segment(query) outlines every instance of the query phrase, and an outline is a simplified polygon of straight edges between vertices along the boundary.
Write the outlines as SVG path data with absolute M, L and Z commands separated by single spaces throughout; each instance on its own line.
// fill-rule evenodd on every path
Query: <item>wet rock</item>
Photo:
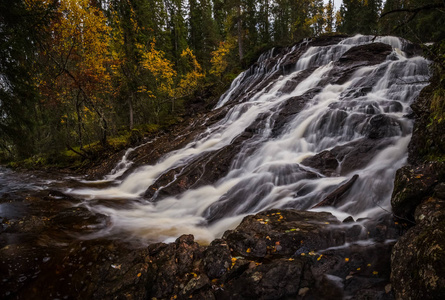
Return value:
M 272 136 L 275 137 L 281 134 L 285 128 L 286 124 L 288 124 L 305 106 L 311 99 L 320 92 L 321 88 L 316 88 L 308 91 L 304 94 L 300 96 L 291 97 L 285 101 L 284 105 L 281 107 L 280 112 L 274 123 L 272 130 Z M 295 86 L 309 75 L 312 70 L 306 70 L 298 74 L 297 78 L 293 80 Z
M 350 49 L 345 53 L 343 54 L 338 63 L 343 67 L 348 66 L 360 66 L 378 64 L 384 61 L 388 55 L 392 52 L 392 47 L 386 44 L 380 43 L 371 43 L 373 44 L 357 46 Z
M 392 272 L 391 279 L 395 292 L 396 299 L 441 299 L 445 297 L 445 267 L 444 263 L 445 259 L 445 201 L 434 198 L 432 198 L 415 209 L 416 220 L 419 224 L 412 228 L 398 241 L 393 250 L 392 257 Z
M 318 287 L 317 288 L 323 292 L 319 292 L 321 298 L 324 299 L 333 299 L 333 300 L 337 299 L 339 300 L 344 298 L 344 281 L 342 278 L 332 275 L 323 274 L 322 279 L 321 279 Z
M 433 194 L 433 190 L 439 181 L 438 170 L 443 167 L 442 164 L 433 163 L 427 164 L 416 167 L 408 166 L 403 167 L 397 171 L 391 202 L 392 208 L 397 217 L 413 219 L 414 212 L 417 206 L 424 200 Z
M 73 208 L 68 208 L 61 211 L 51 219 L 52 226 L 54 226 L 60 229 L 79 230 L 88 230 L 97 229 L 105 226 L 109 218 L 105 215 L 92 213 L 91 211 L 86 208 L 82 207 L 71 207 Z
M 334 147 L 332 150 L 322 152 L 311 157 L 307 158 L 302 161 L 303 165 L 316 169 L 321 173 L 327 176 L 339 175 L 342 176 L 347 175 L 352 172 L 360 169 L 364 167 L 374 158 L 376 153 L 392 144 L 392 141 L 388 139 L 375 140 L 364 138 L 343 145 Z
M 144 249 L 134 249 L 123 243 L 114 241 L 103 241 L 94 240 L 71 243 L 68 247 L 60 249 L 46 248 L 15 248 L 24 263 L 30 264 L 39 263 L 34 269 L 28 265 L 26 269 L 10 275 L 9 287 L 3 282 L 0 294 L 3 299 L 9 299 L 5 296 L 8 291 L 10 299 L 34 299 L 38 293 L 39 299 L 50 299 L 54 298 L 67 299 L 143 299 L 146 295 L 145 283 L 147 275 L 147 265 L 146 258 L 148 251 Z M 0 261 L 0 269 L 4 271 L 3 267 Z M 1 249 L 0 256 L 4 254 Z
M 339 43 L 341 41 L 345 38 L 349 36 L 341 34 L 340 34 L 334 34 L 336 35 L 327 36 L 323 36 L 317 37 L 313 39 L 308 40 L 308 42 L 310 41 L 312 46 L 326 46 Z
M 354 221 L 353 217 L 351 216 L 350 216 L 346 218 L 341 222 L 344 223 L 353 223 Z
M 380 139 L 385 137 L 389 137 L 399 135 L 402 133 L 402 128 L 400 124 L 395 120 L 385 115 L 376 115 L 370 119 L 369 124 L 367 129 L 367 136 L 371 139 Z
M 441 199 L 445 199 L 445 184 L 444 182 L 440 182 L 434 189 L 434 196 Z
M 304 269 L 304 263 L 301 258 L 296 260 L 280 259 L 276 260 L 270 263 L 262 263 L 250 268 L 235 280 L 230 281 L 225 285 L 228 291 L 222 294 L 230 298 L 247 299 L 280 299 L 288 297 L 295 297 L 300 289 L 300 284 L 302 280 Z
M 277 167 L 271 166 L 267 170 L 269 174 L 255 181 L 248 179 L 242 180 L 232 188 L 217 201 L 208 207 L 203 214 L 207 221 L 210 223 L 214 222 L 228 215 L 241 214 L 247 213 L 255 206 L 260 207 L 260 201 L 268 195 L 276 185 L 281 185 L 288 184 L 305 179 L 310 179 L 319 177 L 318 175 L 301 167 L 297 164 L 288 164 L 290 165 Z M 251 205 L 239 205 L 239 203 L 248 203 Z
M 445 221 L 445 199 L 440 199 L 435 197 L 431 197 L 426 201 L 424 202 L 416 208 L 415 215 L 415 220 L 417 225 L 432 226 L 436 225 Z
M 402 168 L 396 174 L 395 185 L 391 202 L 395 215 L 411 220 L 411 227 L 415 220 L 415 226 L 409 229 L 398 241 L 393 250 L 391 260 L 392 273 L 391 278 L 392 286 L 396 299 L 440 299 L 445 298 L 445 270 L 444 263 L 445 235 L 444 231 L 445 225 L 444 181 L 445 177 L 445 164 L 442 159 L 445 152 L 445 122 L 439 123 L 434 121 L 431 103 L 438 84 L 439 77 L 437 72 L 430 80 L 432 84 L 423 89 L 415 102 L 411 105 L 413 112 L 411 116 L 415 121 L 411 140 L 408 149 L 408 162 L 411 164 Z
M 342 196 L 344 194 L 348 191 L 359 177 L 359 175 L 355 174 L 352 178 L 347 181 L 343 183 L 336 189 L 332 192 L 324 199 L 313 207 L 314 208 L 326 206 L 335 206 L 339 201 L 339 200 Z
M 191 188 L 197 188 L 203 185 L 213 183 L 227 174 L 230 169 L 232 162 L 241 151 L 244 142 L 254 135 L 247 128 L 245 133 L 236 138 L 231 144 L 215 151 L 209 151 L 204 153 L 193 162 L 188 163 L 187 166 L 181 166 L 164 173 L 148 188 L 143 196 L 154 201 L 158 201 L 164 198 L 172 195 L 176 195 Z M 255 125 L 260 122 L 254 122 Z M 252 128 L 256 127 L 254 124 Z
M 313 293 L 316 299 L 343 299 L 347 298 L 356 299 L 394 299 L 391 291 L 386 292 L 384 287 L 390 284 L 390 271 L 388 267 L 390 263 L 390 253 L 394 243 L 376 243 L 368 245 L 352 245 L 349 247 L 329 249 L 321 252 L 322 255 L 319 261 L 311 266 L 311 270 L 314 276 L 317 280 L 317 288 Z
M 240 255 L 258 258 L 262 258 L 269 256 L 292 255 L 297 252 L 307 252 L 332 246 L 343 244 L 345 241 L 345 234 L 343 230 L 335 230 L 332 225 L 341 224 L 336 218 L 329 213 L 322 212 L 318 213 L 293 210 L 271 210 L 266 212 L 261 212 L 254 216 L 249 216 L 245 217 L 240 225 L 234 230 L 226 232 L 222 238 L 226 240 L 232 251 Z
M 175 295 L 191 295 L 208 285 L 209 281 L 208 277 L 201 274 L 200 269 L 200 265 L 202 262 L 202 253 L 203 249 L 194 240 L 193 235 L 183 235 L 176 240 L 173 244 L 155 244 L 149 246 L 149 254 L 150 258 L 149 273 L 150 273 L 147 285 L 149 290 L 148 292 L 151 297 L 162 298 L 169 298 Z
M 45 200 L 55 201 L 66 200 L 71 201 L 75 201 L 75 199 L 71 196 L 56 190 L 50 190 L 46 191 L 47 195 L 43 196 L 44 201 Z
M 231 253 L 229 248 L 227 244 L 224 240 L 217 239 L 212 242 L 203 253 L 203 261 L 204 271 L 210 279 L 219 278 L 226 274 L 232 262 L 231 259 Z
M 385 44 L 379 43 L 373 43 L 369 45 L 356 46 L 346 51 L 336 64 L 336 67 L 331 71 L 330 76 L 335 84 L 343 84 L 349 80 L 356 70 L 360 67 L 374 65 L 383 62 L 386 58 L 392 51 L 391 46 Z M 368 89 L 370 89 L 374 84 L 372 81 Z M 366 95 L 367 91 L 361 89 L 361 93 L 365 92 Z M 360 96 L 357 93 L 353 98 Z M 371 46 L 369 48 L 366 46 Z
M 303 165 L 309 166 L 320 171 L 323 174 L 327 176 L 331 176 L 337 174 L 337 168 L 339 167 L 339 163 L 336 157 L 332 152 L 333 151 L 324 151 L 320 153 L 308 158 L 304 159 L 302 162 Z

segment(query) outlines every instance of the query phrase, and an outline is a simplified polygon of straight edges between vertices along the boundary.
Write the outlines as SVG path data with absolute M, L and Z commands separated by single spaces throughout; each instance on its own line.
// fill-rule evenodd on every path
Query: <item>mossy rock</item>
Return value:
M 397 243 L 393 248 L 392 257 L 392 270 L 391 279 L 395 294 L 396 299 L 445 299 L 445 201 L 435 198 L 431 198 L 416 209 L 416 218 L 418 225 L 410 229 Z
M 398 170 L 396 174 L 394 188 L 391 200 L 391 203 L 394 214 L 398 217 L 413 220 L 414 218 L 414 211 L 419 204 L 433 194 L 434 186 L 440 181 L 440 169 L 444 166 L 439 163 L 429 163 L 418 167 L 406 166 Z
M 132 145 L 139 143 L 143 140 L 144 136 L 142 132 L 140 130 L 136 129 L 132 129 L 130 135 L 128 139 L 128 142 Z

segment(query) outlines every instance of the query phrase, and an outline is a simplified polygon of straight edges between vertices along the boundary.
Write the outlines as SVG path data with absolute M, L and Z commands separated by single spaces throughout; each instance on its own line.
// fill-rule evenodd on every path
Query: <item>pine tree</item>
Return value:
M 44 5 L 38 1 L 29 1 L 27 5 L 24 1 L 14 1 L 0 0 L 0 132 L 0 148 L 8 152 L 11 157 L 24 158 L 38 152 L 39 127 L 39 121 L 36 109 L 38 108 L 40 96 L 33 82 L 34 73 L 36 69 L 38 46 L 46 37 L 44 29 L 54 16 L 56 1 L 51 1 Z

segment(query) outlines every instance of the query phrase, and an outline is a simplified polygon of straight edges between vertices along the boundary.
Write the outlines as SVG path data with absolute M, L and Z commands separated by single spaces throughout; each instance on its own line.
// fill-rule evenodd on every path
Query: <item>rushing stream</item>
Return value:
M 162 157 L 156 164 L 143 166 L 122 177 L 131 163 L 128 159 L 129 150 L 118 167 L 106 178 L 111 184 L 104 188 L 92 187 L 68 190 L 73 194 L 86 200 L 82 204 L 94 212 L 105 214 L 111 218 L 111 225 L 98 235 L 124 234 L 152 241 L 170 241 L 184 233 L 193 233 L 198 240 L 210 241 L 229 228 L 236 226 L 245 215 L 272 208 L 284 208 L 311 209 L 333 191 L 357 174 L 358 179 L 334 207 L 321 207 L 313 210 L 330 211 L 341 220 L 349 216 L 356 218 L 373 217 L 389 209 L 395 171 L 405 163 L 413 122 L 405 116 L 411 112 L 409 106 L 424 86 L 429 74 L 427 61 L 419 56 L 409 57 L 404 53 L 405 41 L 394 37 L 381 37 L 373 41 L 371 36 L 357 36 L 341 40 L 337 45 L 313 46 L 306 41 L 284 51 L 274 49 L 262 55 L 256 64 L 238 76 L 230 88 L 220 99 L 215 109 L 230 107 L 225 117 L 210 127 L 191 143 Z M 226 147 L 248 131 L 232 161 L 229 172 L 215 182 L 194 187 L 173 196 L 144 198 L 147 189 L 169 170 L 179 169 L 174 179 L 163 187 L 180 183 L 181 171 L 198 161 L 200 157 Z M 342 68 L 342 56 L 354 47 L 378 42 L 390 45 L 392 49 L 383 61 L 375 64 L 356 64 L 347 68 L 347 75 L 338 75 Z M 329 155 L 330 169 L 310 163 L 315 154 L 320 160 Z M 127 205 L 114 205 L 113 201 L 126 201 Z M 291 57 L 297 57 L 296 61 L 289 63 Z

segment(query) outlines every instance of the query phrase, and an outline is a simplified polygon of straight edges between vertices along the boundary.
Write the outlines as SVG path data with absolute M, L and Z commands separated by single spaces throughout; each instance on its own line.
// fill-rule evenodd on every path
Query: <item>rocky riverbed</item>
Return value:
M 5 170 L 0 191 L 0 299 L 286 299 L 445 299 L 445 225 L 445 166 L 442 158 L 445 150 L 444 124 L 430 125 L 430 103 L 432 95 L 431 87 L 423 90 L 409 117 L 416 121 L 409 149 L 409 164 L 397 171 L 392 198 L 392 212 L 382 208 L 378 218 L 340 219 L 327 212 L 302 211 L 295 209 L 273 209 L 246 216 L 238 226 L 209 243 L 198 242 L 191 234 L 182 235 L 171 243 L 153 243 L 123 235 L 103 235 L 113 224 L 110 216 L 87 209 L 83 198 L 66 192 L 67 188 L 87 186 L 78 178 L 70 179 L 67 175 L 32 172 L 20 173 Z M 261 129 L 261 116 L 228 146 L 202 156 L 194 165 L 169 170 L 145 190 L 144 198 L 155 202 L 171 195 L 216 181 L 228 173 L 231 159 L 242 150 L 241 145 Z M 322 176 L 341 176 L 352 173 L 369 163 L 372 156 L 362 155 L 388 146 L 388 137 L 403 127 L 392 119 L 377 114 L 369 123 L 369 132 L 363 139 L 338 146 L 305 159 L 303 165 L 316 169 L 318 173 L 297 166 L 299 173 L 310 179 Z M 228 104 L 212 111 L 201 110 L 150 144 L 136 149 L 129 158 L 135 163 L 127 172 L 139 166 L 153 163 L 166 153 L 181 148 L 224 117 L 233 104 Z M 357 68 L 381 63 L 392 50 L 388 45 L 377 43 L 370 47 L 355 46 L 341 58 L 345 65 L 335 67 L 333 75 L 341 85 Z M 301 111 L 305 104 L 320 89 L 311 89 L 303 95 L 287 99 L 271 131 L 273 138 L 280 134 L 285 123 Z M 317 206 L 336 205 L 358 177 L 354 175 L 318 202 Z M 87 171 L 90 178 L 99 178 L 112 170 L 124 153 L 119 153 Z M 124 207 L 129 205 L 127 199 L 94 199 L 110 207 Z M 314 46 L 336 43 L 345 37 L 333 37 L 314 41 Z M 280 72 L 286 72 L 297 60 L 303 50 L 290 57 Z M 209 210 L 209 224 L 223 217 Z M 351 99 L 366 94 L 369 90 L 357 89 Z M 401 108 L 394 106 L 387 109 L 399 114 Z M 226 212 L 234 205 L 226 200 Z M 410 54 L 420 51 L 414 47 Z M 178 184 L 165 185 L 175 180 Z M 97 182 L 96 186 L 109 184 Z
M 396 238 L 406 229 L 405 223 L 398 223 L 389 215 L 382 216 L 376 225 L 375 221 L 346 219 L 342 223 L 329 213 L 291 210 L 272 210 L 246 217 L 236 229 L 227 231 L 221 239 L 214 240 L 210 245 L 199 245 L 192 235 L 183 235 L 172 244 L 156 243 L 149 246 L 117 240 L 95 238 L 84 240 L 79 238 L 107 226 L 107 216 L 95 215 L 84 208 L 73 206 L 75 199 L 55 191 L 41 191 L 26 197 L 21 204 L 28 210 L 25 216 L 3 220 L 0 244 L 1 296 L 6 299 L 162 299 L 252 299 L 342 299 L 348 296 L 357 299 L 393 299 L 393 294 L 390 279 L 390 254 Z

